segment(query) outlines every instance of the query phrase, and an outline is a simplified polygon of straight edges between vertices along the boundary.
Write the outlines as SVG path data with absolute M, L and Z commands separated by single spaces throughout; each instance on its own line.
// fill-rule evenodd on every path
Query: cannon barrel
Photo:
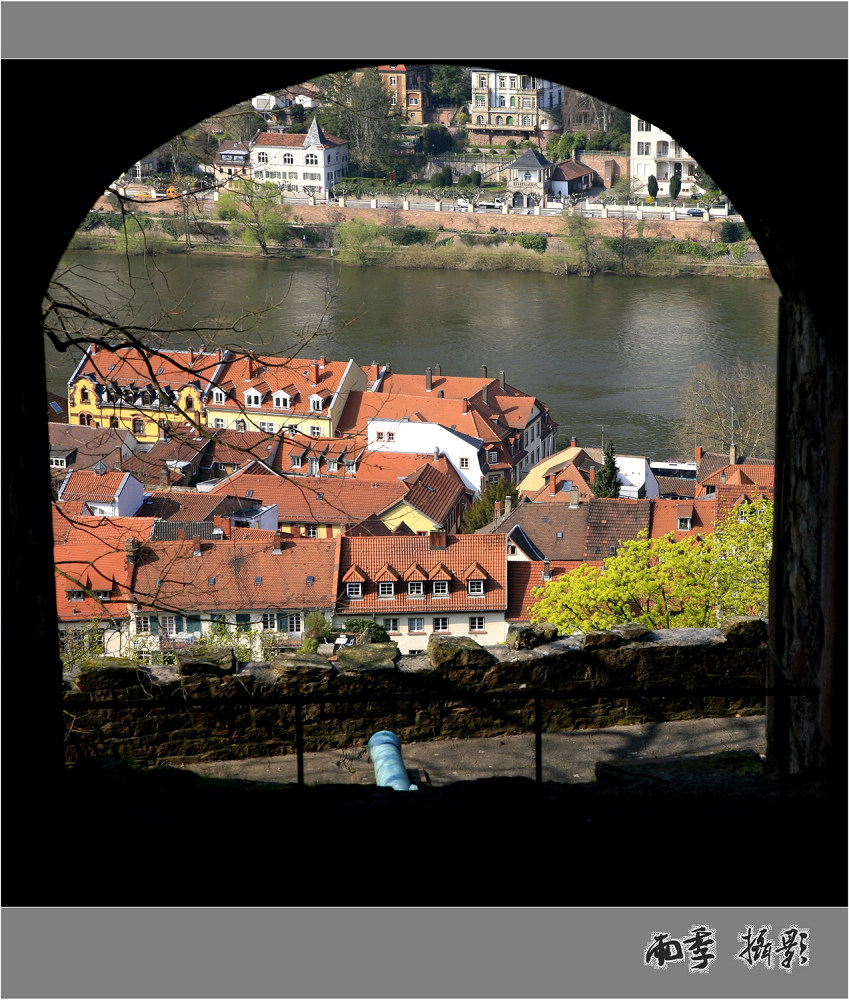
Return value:
M 375 772 L 376 782 L 378 786 L 390 787 L 400 791 L 411 791 L 418 790 L 416 785 L 410 783 L 409 777 L 403 763 L 400 749 L 401 743 L 397 735 L 389 731 L 380 731 L 372 735 L 368 742 L 367 747 Z

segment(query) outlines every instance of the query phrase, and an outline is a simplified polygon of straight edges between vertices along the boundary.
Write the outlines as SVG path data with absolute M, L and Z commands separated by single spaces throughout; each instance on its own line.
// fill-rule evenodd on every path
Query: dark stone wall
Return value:
M 755 629 L 731 631 L 682 629 L 651 633 L 639 642 L 612 631 L 558 640 L 529 649 L 490 648 L 471 661 L 466 648 L 442 656 L 399 658 L 394 643 L 370 663 L 332 663 L 320 656 L 281 659 L 267 664 L 250 664 L 239 673 L 199 672 L 197 662 L 187 671 L 103 662 L 65 682 L 65 759 L 71 763 L 92 756 L 115 756 L 147 765 L 290 754 L 296 752 L 300 713 L 305 752 L 364 745 L 372 733 L 383 728 L 397 733 L 403 742 L 484 736 L 531 731 L 538 697 L 543 731 L 595 728 L 655 721 L 763 713 L 767 665 L 766 624 L 754 619 Z

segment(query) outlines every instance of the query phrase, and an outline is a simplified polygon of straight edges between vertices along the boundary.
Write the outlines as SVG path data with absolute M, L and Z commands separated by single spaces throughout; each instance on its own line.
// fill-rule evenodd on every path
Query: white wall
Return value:
M 397 453 L 433 454 L 435 447 L 449 459 L 467 487 L 477 495 L 480 491 L 481 469 L 479 454 L 483 443 L 480 439 L 466 440 L 439 424 L 377 418 L 373 418 L 367 423 L 368 451 L 385 451 Z M 377 440 L 377 432 L 384 433 L 384 441 Z M 388 433 L 394 434 L 394 441 L 388 441 L 386 437 Z M 463 468 L 463 459 L 468 464 Z

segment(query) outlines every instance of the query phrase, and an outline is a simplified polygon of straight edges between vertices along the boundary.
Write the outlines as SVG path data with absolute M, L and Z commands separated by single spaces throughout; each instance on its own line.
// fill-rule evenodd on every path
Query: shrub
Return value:
M 305 615 L 304 622 L 304 633 L 305 637 L 318 640 L 324 640 L 331 631 L 331 626 L 325 617 L 321 612 L 310 612 Z
M 344 622 L 344 628 L 346 632 L 356 634 L 369 633 L 373 642 L 390 642 L 389 635 L 383 627 L 370 619 L 352 619 Z
M 119 213 L 104 213 L 101 220 L 104 225 L 111 229 L 117 231 L 123 228 L 124 222 L 124 216 Z
M 93 229 L 100 225 L 102 220 L 99 214 L 92 212 L 88 212 L 84 218 L 79 224 L 77 228 L 80 231 L 85 232 Z
M 477 188 L 481 186 L 482 180 L 482 176 L 481 172 L 477 170 L 470 171 L 469 177 L 472 185 Z
M 720 237 L 723 242 L 728 243 L 735 243 L 750 238 L 750 234 L 748 228 L 743 224 L 731 221 L 724 221 L 721 226 Z
M 458 178 L 457 183 L 458 187 L 471 187 L 473 182 L 468 174 L 461 174 Z
M 318 650 L 319 641 L 315 638 L 309 637 L 304 637 L 300 648 L 302 652 L 311 653 L 316 653 Z
M 167 219 L 161 219 L 159 222 L 159 226 L 162 231 L 173 238 L 177 238 L 179 234 L 177 228 L 171 220 Z
M 540 234 L 528 234 L 519 234 L 516 238 L 516 242 L 524 248 L 533 250 L 541 254 L 545 252 L 547 245 L 547 241 L 546 237 Z

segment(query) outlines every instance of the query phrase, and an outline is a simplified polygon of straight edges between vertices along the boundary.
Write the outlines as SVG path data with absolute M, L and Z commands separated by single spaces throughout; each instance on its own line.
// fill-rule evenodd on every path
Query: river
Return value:
M 61 266 L 69 285 L 121 313 L 176 330 L 199 323 L 218 324 L 277 301 L 280 306 L 244 325 L 244 332 L 221 335 L 217 342 L 293 355 L 391 364 L 394 372 L 416 373 L 440 364 L 444 375 L 477 376 L 483 364 L 494 377 L 503 369 L 508 383 L 545 401 L 563 433 L 593 447 L 611 439 L 620 454 L 646 454 L 657 460 L 674 457 L 673 437 L 678 409 L 678 391 L 696 364 L 704 361 L 724 365 L 738 358 L 776 367 L 779 290 L 773 281 L 698 277 L 626 278 L 610 275 L 565 278 L 536 273 L 352 268 L 330 259 L 264 259 L 233 256 L 130 258 L 104 252 L 80 251 L 66 253 Z M 49 390 L 63 394 L 78 359 L 58 355 L 48 347 L 47 378 Z M 177 332 L 169 338 L 168 347 L 201 342 L 199 337 Z

